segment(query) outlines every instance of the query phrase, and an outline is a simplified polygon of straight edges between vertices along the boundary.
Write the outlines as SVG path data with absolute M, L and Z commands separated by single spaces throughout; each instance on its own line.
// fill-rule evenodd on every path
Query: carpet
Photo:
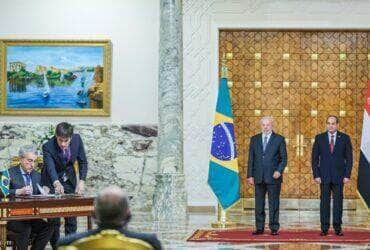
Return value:
M 370 243 L 370 230 L 357 230 L 353 229 L 343 230 L 344 236 L 336 236 L 332 230 L 327 236 L 320 236 L 320 231 L 316 230 L 307 230 L 303 229 L 291 230 L 281 230 L 277 236 L 272 236 L 268 230 L 262 235 L 258 235 L 256 236 L 252 235 L 252 229 L 227 229 L 219 230 L 221 229 L 202 230 L 198 229 L 186 240 L 192 242 L 222 242 L 245 243 L 272 242 L 312 242 L 321 243 L 319 242 L 328 243 Z

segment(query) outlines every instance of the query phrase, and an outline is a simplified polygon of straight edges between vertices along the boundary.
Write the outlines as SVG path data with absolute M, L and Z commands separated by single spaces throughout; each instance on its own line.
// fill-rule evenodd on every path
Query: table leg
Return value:
M 92 223 L 91 216 L 87 216 L 87 229 L 90 230 L 92 229 Z
M 1 250 L 6 250 L 7 231 L 6 227 L 7 223 L 6 221 L 0 221 L 0 236 L 1 246 Z

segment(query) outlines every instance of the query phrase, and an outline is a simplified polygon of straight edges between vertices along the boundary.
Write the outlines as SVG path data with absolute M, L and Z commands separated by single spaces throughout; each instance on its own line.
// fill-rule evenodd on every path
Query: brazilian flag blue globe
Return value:
M 227 86 L 227 78 L 221 78 L 218 95 L 215 118 L 213 126 L 212 142 L 211 147 L 211 154 L 209 166 L 208 184 L 217 198 L 219 203 L 223 210 L 227 210 L 240 199 L 240 186 L 236 146 L 232 111 L 229 90 Z

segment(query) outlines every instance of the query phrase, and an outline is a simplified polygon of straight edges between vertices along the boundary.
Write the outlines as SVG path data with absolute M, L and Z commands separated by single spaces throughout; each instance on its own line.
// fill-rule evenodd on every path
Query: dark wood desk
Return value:
M 7 221 L 16 220 L 42 219 L 49 218 L 67 217 L 88 216 L 88 229 L 91 229 L 91 216 L 93 213 L 94 208 L 93 204 L 94 198 L 90 197 L 75 196 L 75 197 L 70 196 L 62 197 L 53 198 L 29 198 L 1 199 L 0 204 L 0 233 L 1 249 L 6 250 L 6 240 L 7 236 L 6 227 Z

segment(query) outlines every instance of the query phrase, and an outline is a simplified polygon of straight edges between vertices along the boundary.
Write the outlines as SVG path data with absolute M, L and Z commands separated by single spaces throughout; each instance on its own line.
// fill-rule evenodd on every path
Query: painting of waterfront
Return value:
M 110 103 L 103 99 L 109 97 L 103 92 L 107 90 L 106 86 L 108 79 L 104 79 L 107 63 L 105 59 L 107 58 L 106 44 L 73 44 L 65 43 L 57 44 L 53 43 L 49 44 L 27 44 L 22 43 L 13 45 L 12 43 L 6 45 L 5 56 L 6 68 L 5 97 L 2 101 L 6 101 L 4 111 L 20 111 L 24 112 L 31 111 L 34 113 L 38 111 L 50 111 L 46 114 L 53 114 L 57 115 L 64 114 L 79 115 L 78 110 L 83 115 L 94 114 L 94 110 L 108 110 L 103 106 Z

